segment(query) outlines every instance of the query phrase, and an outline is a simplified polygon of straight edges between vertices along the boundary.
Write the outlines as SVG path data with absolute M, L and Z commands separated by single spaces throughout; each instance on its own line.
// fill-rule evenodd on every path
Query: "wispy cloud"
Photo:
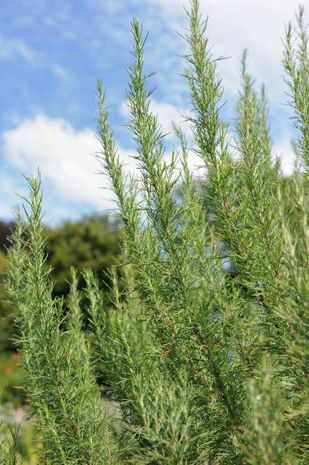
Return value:
M 58 64 L 53 64 L 52 67 L 52 71 L 57 78 L 64 82 L 68 83 L 71 81 L 72 77 L 71 75 L 65 68 Z
M 0 37 L 0 59 L 10 59 L 16 57 L 20 57 L 28 62 L 33 62 L 35 54 L 34 51 L 21 40 L 19 39 L 12 39 Z

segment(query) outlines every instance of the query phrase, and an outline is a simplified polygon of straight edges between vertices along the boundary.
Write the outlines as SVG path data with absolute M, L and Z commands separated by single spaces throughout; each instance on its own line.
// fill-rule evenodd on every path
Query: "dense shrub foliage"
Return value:
M 72 270 L 70 298 L 66 309 L 61 299 L 52 298 L 53 285 L 45 265 L 45 238 L 41 215 L 42 198 L 39 179 L 29 178 L 30 192 L 26 207 L 26 218 L 19 218 L 10 255 L 9 288 L 12 300 L 19 309 L 20 344 L 24 367 L 28 374 L 27 397 L 37 423 L 41 446 L 40 464 L 57 465 L 141 464 L 162 465 L 200 464 L 223 465 L 305 465 L 308 461 L 308 362 L 307 353 L 309 282 L 308 174 L 309 162 L 309 75 L 308 40 L 302 9 L 298 13 L 296 29 L 289 25 L 286 31 L 283 64 L 299 137 L 295 145 L 299 162 L 289 180 L 283 177 L 279 162 L 273 158 L 264 88 L 257 91 L 248 70 L 246 53 L 242 62 L 242 81 L 237 106 L 237 119 L 235 129 L 222 120 L 221 111 L 223 88 L 209 46 L 205 25 L 200 16 L 197 0 L 193 0 L 188 17 L 189 26 L 186 38 L 190 50 L 186 58 L 185 74 L 191 97 L 192 147 L 205 167 L 205 190 L 197 189 L 188 161 L 188 145 L 180 129 L 175 127 L 181 150 L 167 158 L 165 140 L 156 117 L 150 110 L 151 93 L 143 67 L 144 38 L 139 23 L 133 19 L 134 61 L 129 70 L 128 100 L 130 109 L 129 129 L 136 144 L 139 176 L 125 176 L 108 118 L 102 84 L 98 84 L 99 102 L 98 133 L 103 147 L 99 159 L 110 178 L 116 197 L 124 232 L 120 264 L 122 271 L 120 281 L 113 267 L 110 273 L 111 284 L 108 301 L 97 279 L 89 269 L 84 270 L 85 292 L 78 291 L 78 275 Z M 95 378 L 97 372 L 104 378 L 105 394 L 117 403 L 111 414 L 105 406 Z M 92 332 L 83 330 L 82 306 L 88 310 Z M 14 449 L 6 448 L 7 463 L 13 463 Z M 182 202 L 176 194 L 180 184 Z

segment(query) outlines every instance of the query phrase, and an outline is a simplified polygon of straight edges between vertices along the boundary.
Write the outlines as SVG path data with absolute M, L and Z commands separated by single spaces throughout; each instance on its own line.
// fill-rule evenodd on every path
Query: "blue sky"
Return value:
M 99 148 L 95 135 L 96 121 L 96 78 L 102 78 L 110 108 L 111 121 L 114 127 L 121 155 L 130 170 L 133 166 L 134 146 L 124 125 L 127 117 L 126 100 L 127 68 L 132 58 L 129 52 L 132 44 L 130 32 L 130 19 L 134 16 L 141 20 L 145 31 L 150 31 L 145 60 L 146 69 L 157 73 L 153 81 L 156 89 L 152 108 L 158 115 L 164 130 L 170 130 L 169 120 L 173 119 L 181 123 L 181 112 L 189 109 L 188 93 L 182 76 L 183 62 L 181 57 L 185 52 L 185 44 L 176 32 L 182 33 L 185 22 L 183 4 L 188 5 L 186 0 L 16 0 L 10 2 L 1 2 L 0 17 L 0 71 L 1 75 L 0 98 L 1 105 L 0 120 L 0 218 L 9 218 L 18 199 L 15 193 L 24 194 L 25 182 L 22 174 L 33 174 L 39 165 L 42 174 L 45 197 L 46 221 L 56 224 L 66 218 L 74 218 L 87 213 L 108 211 L 113 205 L 111 193 L 104 188 L 109 184 L 103 176 L 95 174 L 99 167 L 92 156 Z M 220 64 L 219 69 L 224 81 L 226 105 L 225 116 L 232 119 L 239 78 L 239 58 L 242 50 L 248 47 L 251 69 L 258 83 L 265 82 L 269 94 L 274 152 L 282 158 L 285 171 L 291 171 L 293 157 L 289 141 L 293 136 L 289 111 L 284 104 L 286 98 L 280 65 L 281 55 L 281 41 L 287 21 L 293 19 L 297 4 L 295 0 L 201 0 L 202 12 L 209 17 L 209 35 L 215 55 L 231 57 Z

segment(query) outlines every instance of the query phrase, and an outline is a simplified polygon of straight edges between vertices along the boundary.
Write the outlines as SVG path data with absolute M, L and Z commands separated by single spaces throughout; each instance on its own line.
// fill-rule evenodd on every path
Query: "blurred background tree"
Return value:
M 85 267 L 92 268 L 104 286 L 108 285 L 107 269 L 115 263 L 115 259 L 119 252 L 119 238 L 120 232 L 118 223 L 112 220 L 106 215 L 93 215 L 84 218 L 79 221 L 67 221 L 62 225 L 48 230 L 48 244 L 47 248 L 48 256 L 48 263 L 52 266 L 55 285 L 55 294 L 59 296 L 66 296 L 69 290 L 70 270 L 72 266 L 81 272 Z

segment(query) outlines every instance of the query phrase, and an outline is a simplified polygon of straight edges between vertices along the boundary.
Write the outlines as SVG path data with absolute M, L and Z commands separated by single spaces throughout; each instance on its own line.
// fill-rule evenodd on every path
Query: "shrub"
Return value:
M 90 270 L 84 270 L 86 304 L 92 324 L 92 334 L 83 332 L 80 293 L 74 271 L 68 308 L 64 310 L 62 300 L 52 299 L 52 284 L 45 268 L 45 243 L 41 212 L 42 199 L 39 179 L 29 178 L 30 192 L 25 221 L 19 217 L 10 256 L 9 288 L 12 299 L 19 309 L 20 343 L 24 365 L 28 375 L 27 396 L 38 423 L 43 444 L 41 464 L 84 464 L 128 463 L 156 465 L 207 464 L 233 465 L 240 464 L 308 464 L 308 361 L 306 353 L 308 329 L 309 275 L 308 181 L 309 127 L 309 65 L 306 28 L 302 8 L 298 13 L 295 43 L 293 26 L 287 27 L 283 62 L 299 132 L 296 148 L 300 163 L 289 180 L 283 177 L 279 162 L 273 158 L 265 92 L 256 90 L 248 70 L 246 53 L 242 61 L 242 84 L 237 106 L 235 137 L 231 140 L 231 128 L 222 120 L 221 111 L 223 88 L 209 47 L 205 24 L 201 18 L 197 0 L 193 0 L 188 17 L 189 27 L 186 39 L 189 46 L 185 76 L 190 90 L 192 109 L 190 116 L 195 151 L 206 168 L 205 190 L 198 190 L 188 162 L 188 145 L 180 129 L 175 127 L 181 148 L 179 156 L 175 150 L 169 160 L 165 153 L 165 139 L 157 119 L 150 111 L 151 92 L 143 68 L 144 37 L 138 21 L 132 20 L 135 59 L 129 71 L 128 99 L 130 110 L 129 128 L 136 143 L 139 177 L 125 176 L 108 118 L 102 84 L 98 83 L 99 103 L 98 132 L 102 147 L 99 159 L 111 180 L 124 230 L 120 264 L 122 271 L 120 282 L 115 269 L 111 269 L 110 305 L 97 280 Z M 95 380 L 93 364 L 99 369 L 105 382 L 105 392 L 117 405 L 110 417 L 106 415 Z M 91 343 L 96 356 L 91 357 Z M 179 202 L 179 182 L 182 194 Z

